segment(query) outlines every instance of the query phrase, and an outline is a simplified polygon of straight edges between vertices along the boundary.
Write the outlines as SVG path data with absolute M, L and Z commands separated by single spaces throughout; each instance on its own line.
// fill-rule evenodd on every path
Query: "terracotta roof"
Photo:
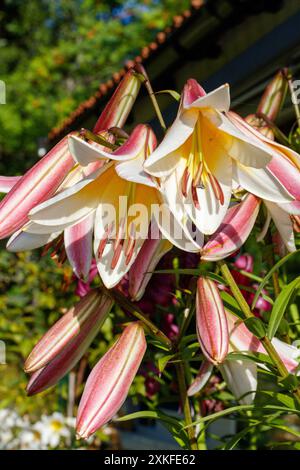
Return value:
M 120 81 L 128 69 L 139 63 L 142 63 L 146 60 L 163 45 L 172 34 L 178 29 L 192 16 L 193 12 L 200 9 L 204 4 L 206 0 L 192 0 L 190 9 L 186 10 L 181 15 L 176 15 L 173 19 L 172 25 L 167 27 L 162 31 L 158 33 L 154 41 L 143 48 L 138 56 L 126 62 L 123 68 L 113 74 L 111 78 L 104 83 L 100 84 L 98 89 L 90 98 L 83 102 L 60 124 L 49 132 L 48 137 L 49 140 L 54 140 L 60 136 L 64 131 L 72 126 L 78 118 L 88 110 L 96 106 L 97 102 L 103 99 Z

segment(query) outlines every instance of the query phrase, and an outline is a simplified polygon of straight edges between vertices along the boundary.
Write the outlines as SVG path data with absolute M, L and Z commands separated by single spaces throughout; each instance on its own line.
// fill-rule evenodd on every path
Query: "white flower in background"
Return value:
M 13 448 L 18 448 L 22 450 L 45 450 L 46 448 L 47 447 L 43 446 L 41 433 L 37 431 L 29 428 L 27 429 L 22 430 L 15 440 L 15 447 Z
M 33 425 L 33 430 L 40 433 L 41 437 L 41 441 L 43 446 L 54 448 L 59 446 L 61 439 L 71 439 L 71 431 L 66 422 L 66 418 L 59 412 L 56 412 L 49 416 L 42 416 L 41 420 Z

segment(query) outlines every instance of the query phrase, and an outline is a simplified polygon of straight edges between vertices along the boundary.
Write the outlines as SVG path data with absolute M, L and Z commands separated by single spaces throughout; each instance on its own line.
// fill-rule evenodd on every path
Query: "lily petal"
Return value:
M 286 190 L 275 176 L 267 168 L 263 169 L 253 168 L 247 167 L 237 162 L 233 162 L 233 177 L 237 184 L 239 184 L 242 188 L 263 199 L 278 203 L 288 203 L 294 199 Z
M 283 210 L 277 205 L 268 201 L 265 201 L 265 204 L 268 210 L 269 211 L 278 231 L 288 251 L 291 252 L 296 251 L 295 240 L 292 221 L 288 213 Z
M 61 232 L 46 233 L 42 234 L 31 233 L 26 230 L 28 226 L 32 225 L 32 222 L 29 222 L 23 227 L 12 235 L 9 239 L 6 246 L 7 250 L 11 252 L 18 252 L 32 250 L 43 246 L 52 241 L 59 236 Z
M 8 177 L 4 176 L 0 176 L 0 193 L 8 193 L 22 177 L 23 176 L 12 176 Z
M 112 174 L 108 171 L 111 167 L 112 163 L 108 163 L 95 173 L 85 178 L 71 187 L 61 192 L 57 195 L 32 209 L 29 215 L 30 219 L 40 225 L 44 225 L 51 228 L 52 226 L 57 227 L 66 228 L 78 222 L 93 212 L 96 208 L 99 202 L 101 195 L 101 189 L 107 185 Z M 100 182 L 99 176 L 103 176 Z
M 64 242 L 67 256 L 75 274 L 80 279 L 87 280 L 92 262 L 92 243 L 94 224 L 94 212 L 80 222 L 72 226 L 65 229 L 64 234 Z
M 266 352 L 258 338 L 253 335 L 247 328 L 245 324 L 236 319 L 233 315 L 227 312 L 227 316 L 230 333 L 230 344 L 235 350 L 242 351 L 250 351 L 263 353 L 265 354 Z M 296 359 L 300 354 L 299 350 L 295 346 L 289 345 L 273 337 L 272 342 L 286 367 L 290 373 L 295 373 L 298 367 L 298 362 Z
M 198 118 L 198 111 L 195 109 L 189 109 L 179 114 L 169 129 L 162 142 L 146 160 L 144 167 L 147 172 L 154 176 L 160 177 L 169 175 L 176 167 L 181 157 L 181 154 L 178 150 L 180 146 L 184 143 L 193 132 Z
M 201 364 L 199 371 L 193 382 L 191 384 L 187 392 L 188 396 L 193 396 L 204 388 L 211 376 L 213 369 L 213 365 L 210 361 L 206 360 L 204 360 Z
M 144 293 L 147 285 L 152 276 L 152 271 L 154 271 L 156 266 L 162 257 L 172 248 L 172 244 L 168 240 L 164 239 L 159 231 L 156 223 L 152 221 L 149 230 L 149 237 L 145 240 L 139 253 L 129 271 L 129 293 L 132 300 L 136 301 L 140 300 Z M 158 238 L 151 238 L 152 231 L 155 230 L 155 225 L 158 234 Z
M 204 108 L 213 108 L 218 110 L 222 112 L 227 112 L 230 107 L 230 88 L 227 83 L 221 86 L 206 94 L 202 88 L 202 96 L 198 96 L 196 100 L 191 100 L 192 96 L 196 96 L 201 93 L 200 84 L 196 84 L 200 87 L 197 91 L 196 86 L 193 80 L 188 80 L 183 92 L 183 108 L 186 109 L 195 108 L 199 109 Z
M 223 377 L 229 388 L 234 395 L 241 404 L 249 405 L 253 403 L 255 397 L 257 386 L 257 368 L 256 364 L 252 361 L 248 360 L 227 360 L 221 365 L 219 367 Z
M 215 233 L 210 238 L 206 245 L 203 248 L 201 254 L 201 258 L 208 261 L 216 261 L 225 258 L 233 253 L 242 246 L 250 234 L 253 227 L 259 211 L 260 203 L 259 199 L 249 193 L 243 201 L 229 208 L 223 222 Z

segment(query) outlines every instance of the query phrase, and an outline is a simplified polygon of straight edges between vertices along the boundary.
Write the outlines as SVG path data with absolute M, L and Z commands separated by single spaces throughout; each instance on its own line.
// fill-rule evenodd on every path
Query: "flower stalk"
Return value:
M 183 362 L 178 362 L 176 365 L 176 369 L 178 381 L 179 391 L 181 402 L 182 407 L 184 415 L 185 425 L 187 428 L 187 432 L 190 444 L 191 450 L 198 450 L 197 440 L 196 439 L 194 427 L 192 425 L 193 422 L 192 419 L 189 401 L 189 396 L 188 398 L 185 376 L 185 371 Z
M 163 345 L 167 347 L 168 350 L 172 350 L 173 346 L 172 342 L 155 324 L 150 321 L 136 305 L 134 305 L 129 301 L 116 289 L 107 289 L 103 284 L 100 288 L 101 292 L 102 291 L 112 299 L 119 305 L 135 317 L 136 319 L 141 321 L 154 337 L 160 341 Z
M 159 106 L 154 92 L 151 83 L 145 70 L 140 64 L 135 65 L 135 69 L 139 77 L 146 88 L 150 98 L 155 111 L 160 124 L 165 133 L 167 129 L 167 128 Z

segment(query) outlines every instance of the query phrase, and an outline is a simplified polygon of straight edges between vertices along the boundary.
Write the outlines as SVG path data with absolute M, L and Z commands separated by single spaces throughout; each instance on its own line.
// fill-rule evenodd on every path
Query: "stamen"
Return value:
M 136 243 L 135 234 L 135 225 L 132 223 L 130 227 L 130 234 L 128 242 L 125 253 L 126 259 L 125 263 L 128 265 L 132 257 L 134 249 Z
M 124 234 L 125 221 L 125 217 L 123 217 L 120 221 L 119 227 L 114 246 L 114 250 L 117 250 L 120 243 L 122 243 L 122 241 Z
M 210 173 L 208 175 L 214 193 L 217 200 L 219 200 L 221 205 L 225 204 L 224 203 L 224 194 L 220 185 L 217 179 Z
M 105 231 L 104 235 L 100 241 L 99 244 L 97 252 L 97 256 L 100 261 L 107 243 L 109 240 L 110 235 L 112 231 L 113 224 L 110 224 L 110 226 L 106 225 Z
M 197 189 L 193 184 L 191 188 L 192 193 L 192 197 L 194 204 L 196 208 L 196 209 L 200 210 L 200 205 L 197 192 Z
M 201 183 L 201 179 L 204 167 L 203 162 L 202 160 L 199 165 L 195 176 L 193 180 L 193 186 L 195 187 L 199 187 L 203 188 L 204 186 L 202 182 Z
M 181 187 L 182 195 L 185 197 L 187 197 L 187 188 L 190 175 L 189 172 L 188 167 L 186 167 L 183 174 L 182 178 Z
M 293 224 L 293 229 L 296 233 L 300 233 L 300 217 L 295 215 L 291 215 L 290 217 Z
M 111 263 L 111 269 L 114 269 L 116 266 L 119 260 L 123 247 L 123 239 L 118 245 L 114 252 L 114 254 Z

